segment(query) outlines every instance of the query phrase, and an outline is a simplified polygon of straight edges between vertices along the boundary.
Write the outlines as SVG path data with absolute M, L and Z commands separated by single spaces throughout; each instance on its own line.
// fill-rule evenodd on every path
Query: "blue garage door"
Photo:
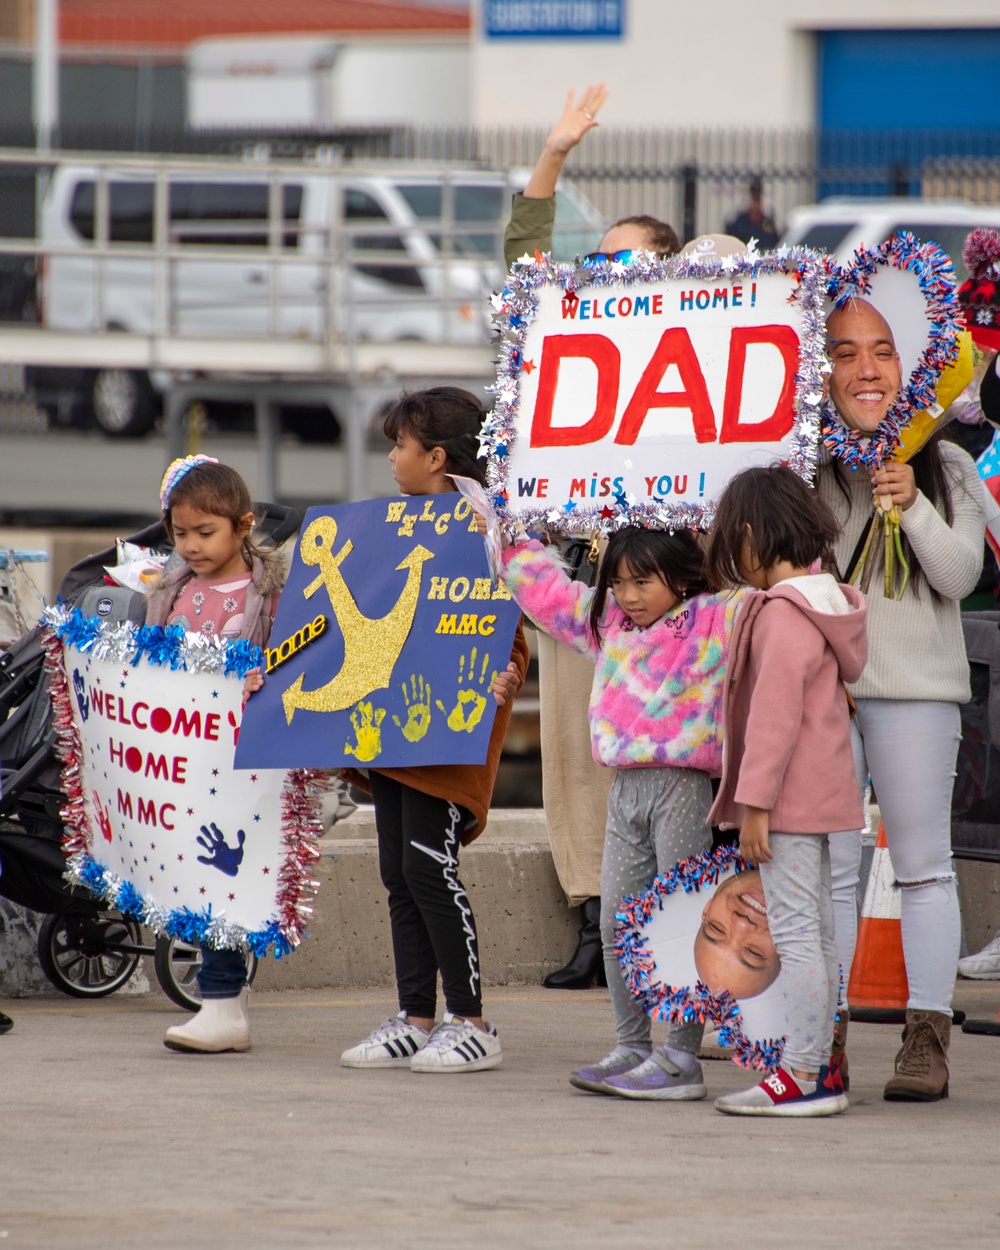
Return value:
M 821 128 L 865 128 L 918 129 L 940 127 L 983 129 L 1000 129 L 1000 28 L 944 30 L 874 30 L 824 32 L 819 35 L 819 120 Z
M 822 194 L 841 192 L 883 195 L 894 190 L 919 193 L 919 167 L 930 156 L 999 156 L 1000 148 L 1000 28 L 933 30 L 861 30 L 818 32 L 817 118 L 820 135 L 820 157 L 824 172 Z M 870 170 L 870 177 L 845 178 L 850 167 Z

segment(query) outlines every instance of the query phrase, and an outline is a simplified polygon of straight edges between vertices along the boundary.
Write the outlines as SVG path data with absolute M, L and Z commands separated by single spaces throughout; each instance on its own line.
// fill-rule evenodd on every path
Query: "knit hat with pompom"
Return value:
M 1000 231 L 992 229 L 976 229 L 967 236 L 963 249 L 963 260 L 970 276 L 959 288 L 958 294 L 964 310 L 967 326 L 974 342 L 980 347 L 1000 350 Z

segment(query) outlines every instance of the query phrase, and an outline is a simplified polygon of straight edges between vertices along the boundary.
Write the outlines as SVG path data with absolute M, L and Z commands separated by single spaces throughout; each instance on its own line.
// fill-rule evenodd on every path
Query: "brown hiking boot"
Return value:
M 849 1090 L 848 1060 L 845 1051 L 848 1027 L 850 1017 L 849 1010 L 845 1008 L 839 1008 L 836 1015 L 831 1053 L 830 1066 L 832 1070 L 839 1062 L 840 1073 L 845 1093 Z
M 951 1017 L 939 1012 L 907 1009 L 905 1025 L 902 1036 L 903 1044 L 895 1059 L 895 1074 L 887 1083 L 884 1092 L 884 1100 L 932 1101 L 948 1097 L 949 1073 L 947 1058 L 950 1039 Z

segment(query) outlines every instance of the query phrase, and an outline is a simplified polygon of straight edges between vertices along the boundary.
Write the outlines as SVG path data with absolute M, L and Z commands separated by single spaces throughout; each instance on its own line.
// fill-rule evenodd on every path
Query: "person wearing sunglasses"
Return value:
M 582 907 L 578 944 L 567 964 L 543 979 L 546 988 L 583 989 L 605 981 L 600 926 L 600 883 L 610 772 L 593 763 L 588 722 L 588 705 L 593 676 L 593 664 L 539 630 L 537 634 L 540 697 L 543 794 L 546 821 L 556 874 L 570 907 Z M 548 136 L 523 193 L 514 194 L 511 217 L 503 238 L 506 265 L 527 253 L 551 252 L 556 213 L 556 186 L 567 156 L 597 123 L 597 116 L 609 93 L 602 84 L 588 86 L 578 101 L 570 90 L 563 113 Z M 680 252 L 680 240 L 671 225 L 647 214 L 622 218 L 607 227 L 596 252 L 584 257 L 584 264 L 605 258 L 626 262 L 634 253 L 644 249 L 664 258 Z M 596 565 L 580 559 L 580 576 L 593 575 Z

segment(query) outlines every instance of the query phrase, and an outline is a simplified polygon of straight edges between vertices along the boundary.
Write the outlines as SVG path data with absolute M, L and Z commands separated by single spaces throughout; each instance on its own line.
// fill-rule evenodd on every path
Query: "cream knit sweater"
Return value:
M 912 577 L 901 602 L 883 597 L 880 553 L 868 596 L 868 663 L 860 679 L 850 687 L 853 697 L 966 703 L 971 697 L 968 665 L 958 603 L 975 588 L 982 566 L 984 547 L 984 523 L 979 475 L 971 458 L 956 445 L 942 441 L 940 448 L 947 480 L 951 483 L 953 521 L 950 527 L 922 493 L 902 515 L 901 526 L 919 560 L 924 577 Z M 873 510 L 870 481 L 866 470 L 841 475 L 850 493 L 850 504 L 839 486 L 833 464 L 823 456 L 818 476 L 818 491 L 843 527 L 834 549 L 839 569 L 846 578 L 850 570 L 846 567 Z M 943 597 L 939 601 L 931 594 L 930 585 Z

